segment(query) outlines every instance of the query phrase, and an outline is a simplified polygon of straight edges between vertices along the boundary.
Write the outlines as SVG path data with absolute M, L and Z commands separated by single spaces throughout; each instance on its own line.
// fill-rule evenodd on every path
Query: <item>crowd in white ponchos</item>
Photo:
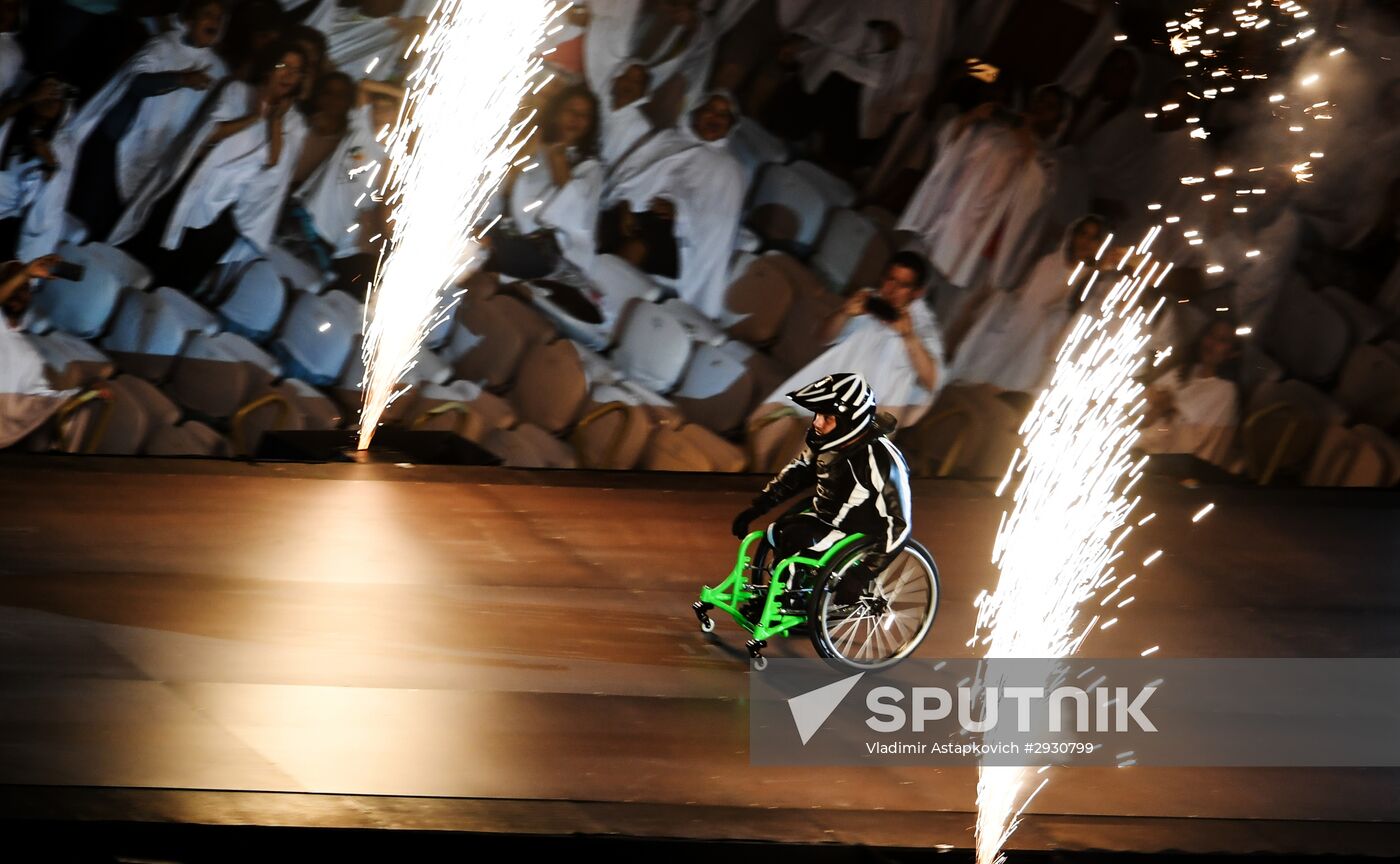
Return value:
M 646 271 L 659 235 L 626 235 L 643 251 L 600 248 L 640 222 L 662 233 L 674 270 L 652 269 L 646 277 L 724 328 L 737 321 L 727 302 L 737 250 L 763 251 L 743 224 L 755 167 L 743 124 L 769 139 L 762 92 L 795 92 L 813 99 L 837 78 L 854 87 L 855 138 L 874 146 L 874 158 L 843 179 L 866 194 L 852 209 L 894 190 L 901 169 L 916 176 L 889 210 L 896 247 L 919 252 L 932 267 L 925 293 L 904 310 L 912 338 L 874 314 L 852 314 L 818 355 L 762 401 L 771 407 L 787 391 L 829 372 L 860 371 L 904 425 L 918 421 L 948 382 L 1032 392 L 1047 380 L 1051 358 L 1080 305 L 1091 267 L 1070 278 L 1108 232 L 1131 237 L 1164 212 L 1190 212 L 1199 192 L 1180 178 L 1209 176 L 1216 164 L 1267 162 L 1266 108 L 1223 107 L 1235 128 L 1227 144 L 1191 137 L 1184 106 L 1190 97 L 1176 61 L 1114 40 L 1123 27 L 1111 3 L 1065 0 L 1083 43 L 1055 46 L 1059 70 L 1009 97 L 989 85 L 965 105 L 949 94 L 964 56 L 991 57 L 1019 23 L 1014 0 L 962 4 L 946 0 L 588 0 L 563 13 L 540 47 L 553 79 L 529 100 L 541 127 L 491 205 L 493 265 L 536 252 L 549 276 L 605 295 L 622 259 Z M 364 97 L 369 87 L 402 80 L 414 61 L 405 54 L 434 0 L 276 0 L 282 9 L 326 37 L 321 67 L 291 41 L 249 37 L 258 55 L 225 57 L 230 8 L 218 0 L 185 5 L 186 16 L 148 17 L 152 38 L 89 97 L 42 116 L 3 101 L 38 83 L 15 31 L 0 32 L 0 225 L 14 225 L 18 257 L 29 261 L 67 242 L 105 241 L 143 257 L 160 279 L 179 268 L 200 270 L 172 286 L 188 291 L 218 264 L 249 261 L 282 243 L 328 271 L 374 255 L 362 226 L 382 224 L 386 207 L 368 188 L 387 166 L 382 131 L 393 115 Z M 1355 51 L 1334 63 L 1354 65 L 1347 102 L 1366 105 L 1325 141 L 1330 179 L 1252 204 L 1248 218 L 1208 224 L 1210 257 L 1178 232 L 1164 232 L 1157 248 L 1184 269 L 1203 270 L 1223 255 L 1233 262 L 1227 273 L 1204 279 L 1240 323 L 1258 327 L 1268 318 L 1281 286 L 1293 281 L 1312 241 L 1350 252 L 1391 230 L 1400 85 L 1372 50 L 1400 30 L 1392 16 L 1355 4 L 1319 15 L 1317 27 L 1345 18 Z M 1219 357 L 1154 381 L 1160 407 L 1147 444 L 1224 462 L 1239 398 Z M 307 148 L 310 81 L 336 70 L 363 94 L 344 120 L 321 123 Z M 9 393 L 42 393 L 33 360 L 6 321 L 0 344 L 0 382 Z M 797 92 L 756 86 L 773 57 L 733 58 L 725 50 L 766 26 L 775 35 L 764 51 L 797 46 L 777 64 Z M 826 129 L 787 145 L 789 160 L 823 162 Z M 585 128 L 558 125 L 569 112 L 586 115 Z

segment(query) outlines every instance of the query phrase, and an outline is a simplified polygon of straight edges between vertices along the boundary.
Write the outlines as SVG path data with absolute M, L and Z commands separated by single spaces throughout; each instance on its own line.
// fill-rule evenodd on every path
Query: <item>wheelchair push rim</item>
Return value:
M 919 544 L 911 541 L 900 554 L 874 579 L 856 604 L 843 606 L 836 601 L 834 587 L 843 573 L 861 557 L 859 552 L 848 557 L 823 580 L 819 590 L 814 591 L 808 619 L 813 645 L 821 656 L 852 668 L 877 669 L 894 665 L 912 655 L 930 631 L 940 601 L 938 571 L 931 555 Z

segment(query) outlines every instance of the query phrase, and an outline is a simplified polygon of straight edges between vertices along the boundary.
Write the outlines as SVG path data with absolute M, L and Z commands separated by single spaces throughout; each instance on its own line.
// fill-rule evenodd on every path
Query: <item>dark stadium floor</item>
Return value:
M 762 478 L 548 473 L 429 466 L 262 464 L 0 456 L 0 818 L 36 826 L 182 824 L 410 830 L 496 836 L 623 835 L 636 838 L 856 844 L 894 848 L 970 845 L 975 775 L 971 769 L 750 768 L 741 632 L 724 620 L 712 638 L 699 633 L 689 607 L 698 584 L 722 579 L 735 551 L 727 525 Z M 1144 492 L 1159 515 L 1130 542 L 1167 552 L 1139 581 L 1138 599 L 1118 627 L 1093 637 L 1092 655 L 1133 656 L 1152 644 L 1174 657 L 1400 656 L 1400 538 L 1393 492 L 1188 487 L 1150 477 Z M 1134 769 L 1062 769 L 1039 797 L 1011 848 L 1400 855 L 1400 770 Z M 974 598 L 994 577 L 988 556 L 1002 506 L 983 483 L 923 480 L 916 486 L 916 534 L 938 557 L 945 592 L 936 625 L 919 656 L 967 656 Z M 809 656 L 806 640 L 791 639 L 771 654 Z M 1196 526 L 1189 516 L 1210 500 L 1217 511 Z

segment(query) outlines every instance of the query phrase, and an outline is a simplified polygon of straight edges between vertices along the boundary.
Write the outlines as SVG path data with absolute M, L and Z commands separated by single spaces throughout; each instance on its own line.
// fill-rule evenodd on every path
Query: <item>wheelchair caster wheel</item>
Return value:
M 766 641 L 757 641 L 751 640 L 746 643 L 746 648 L 749 654 L 753 668 L 760 671 L 766 668 L 768 661 L 761 653 L 762 649 L 766 647 Z
M 714 605 L 703 602 L 695 602 L 692 607 L 694 613 L 699 621 L 702 632 L 708 633 L 713 631 L 715 626 L 713 620 L 706 614 Z

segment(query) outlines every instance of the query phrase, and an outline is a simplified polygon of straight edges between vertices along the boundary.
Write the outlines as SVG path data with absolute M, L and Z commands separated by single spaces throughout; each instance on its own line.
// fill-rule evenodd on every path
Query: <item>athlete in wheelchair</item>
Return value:
M 746 645 L 757 669 L 767 665 L 761 653 L 769 638 L 806 629 L 819 655 L 849 666 L 868 669 L 892 665 L 912 654 L 930 629 L 938 601 L 938 572 L 930 553 L 910 538 L 911 512 L 908 466 L 889 436 L 895 427 L 893 416 L 878 412 L 874 393 L 861 374 L 845 373 L 825 377 L 787 395 L 795 404 L 816 414 L 802 451 L 766 485 L 750 506 L 736 517 L 732 531 L 742 542 L 735 568 L 718 588 L 704 588 L 694 609 L 704 631 L 714 629 L 708 611 L 720 607 L 755 636 Z M 752 522 L 812 486 L 817 488 L 809 504 L 785 512 L 764 531 L 748 531 Z

